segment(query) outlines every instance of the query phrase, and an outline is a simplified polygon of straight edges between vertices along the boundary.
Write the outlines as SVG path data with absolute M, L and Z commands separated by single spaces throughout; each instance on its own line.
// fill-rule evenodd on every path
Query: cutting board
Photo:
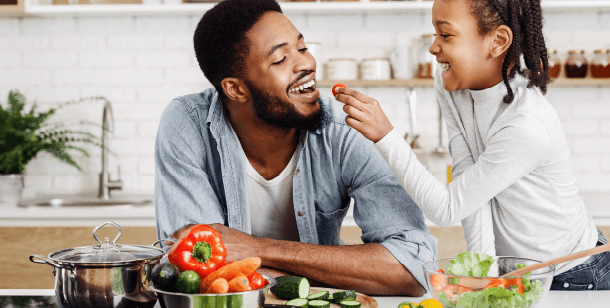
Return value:
M 357 297 L 356 300 L 362 304 L 360 308 L 379 308 L 377 301 L 371 297 L 361 293 L 356 292 Z M 284 304 L 288 301 L 279 298 L 272 294 L 268 288 L 265 292 L 265 304 Z M 329 291 L 330 294 L 344 290 L 329 288 L 320 288 L 312 287 L 310 290 L 310 294 L 321 291 Z M 340 308 L 339 304 L 331 303 L 331 308 Z

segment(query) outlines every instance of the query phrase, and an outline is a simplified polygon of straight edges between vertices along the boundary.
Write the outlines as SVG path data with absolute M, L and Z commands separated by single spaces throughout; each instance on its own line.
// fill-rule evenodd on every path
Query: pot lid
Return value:
M 139 261 L 143 261 L 156 258 L 160 258 L 164 253 L 163 249 L 152 246 L 136 245 L 121 245 L 116 243 L 122 234 L 122 230 L 120 226 L 113 222 L 107 222 L 93 229 L 93 235 L 100 245 L 87 246 L 64 249 L 49 254 L 49 257 L 55 261 L 81 265 L 105 266 L 126 265 Z M 109 224 L 115 227 L 120 231 L 111 243 L 107 237 L 103 243 L 98 237 L 96 233 L 99 228 Z

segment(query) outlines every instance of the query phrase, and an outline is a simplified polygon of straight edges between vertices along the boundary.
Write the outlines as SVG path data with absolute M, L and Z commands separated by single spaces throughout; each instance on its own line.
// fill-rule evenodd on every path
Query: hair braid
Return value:
M 545 94 L 549 83 L 548 66 L 548 56 L 542 29 L 542 13 L 540 0 L 471 0 L 474 15 L 477 17 L 480 33 L 484 35 L 492 31 L 502 24 L 509 27 L 513 34 L 513 41 L 506 54 L 502 67 L 502 75 L 504 83 L 507 88 L 507 94 L 503 99 L 505 103 L 510 103 L 514 98 L 514 94 L 509 82 L 517 73 L 529 79 L 528 87 L 537 86 Z M 521 57 L 522 55 L 527 71 L 522 70 Z M 513 66 L 509 74 L 508 70 L 511 65 Z

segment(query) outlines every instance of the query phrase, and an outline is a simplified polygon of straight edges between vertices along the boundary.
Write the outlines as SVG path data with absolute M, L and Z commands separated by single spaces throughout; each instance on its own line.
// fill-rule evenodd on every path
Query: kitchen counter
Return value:
M 24 208 L 13 206 L 0 206 L 0 227 L 29 227 L 52 226 L 95 226 L 105 221 L 113 221 L 122 226 L 141 226 L 156 227 L 154 205 L 142 205 L 140 206 L 108 206 L 54 207 L 30 207 Z M 596 194 L 580 194 L 588 210 L 597 226 L 610 226 L 610 211 L 607 206 L 610 194 L 604 193 Z M 342 226 L 349 227 L 357 226 L 353 217 L 353 205 L 349 211 L 343 222 Z M 426 218 L 426 225 L 431 226 L 437 226 Z M 461 226 L 458 222 L 455 226 Z
M 607 307 L 610 300 L 610 291 L 550 291 L 537 308 L 575 307 Z M 27 307 L 59 307 L 58 305 L 54 306 L 45 305 L 45 302 L 54 301 L 54 289 L 0 289 L 0 307 L 3 308 L 14 307 L 12 306 L 4 306 L 5 300 L 7 296 L 37 296 L 36 300 L 41 300 L 39 305 L 34 304 Z M 405 297 L 373 296 L 378 303 L 380 308 L 396 308 L 401 302 L 409 301 L 417 303 L 429 297 L 429 295 L 419 298 Z M 154 308 L 160 308 L 158 301 Z

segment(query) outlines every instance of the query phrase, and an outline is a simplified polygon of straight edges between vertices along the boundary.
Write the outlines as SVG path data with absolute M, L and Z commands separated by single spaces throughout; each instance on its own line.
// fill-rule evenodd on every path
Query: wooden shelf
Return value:
M 434 83 L 433 79 L 422 79 L 417 78 L 413 79 L 401 79 L 379 80 L 317 80 L 317 87 L 331 87 L 338 83 L 342 83 L 351 87 L 433 87 Z M 563 77 L 554 80 L 548 87 L 610 87 L 610 78 L 605 79 L 591 78 L 563 78 Z
M 14 4 L 4 4 L 0 5 L 0 18 L 3 17 L 13 17 L 22 16 L 24 13 L 25 1 L 27 0 L 18 0 L 16 5 Z
M 9 6 L 0 6 L 0 17 L 6 16 L 10 12 L 18 12 L 25 16 L 86 16 L 91 15 L 100 16 L 133 15 L 131 16 L 148 15 L 201 15 L 215 5 L 215 3 L 153 4 L 90 4 L 68 5 L 43 5 L 23 3 L 27 0 L 19 0 L 21 8 L 9 8 Z M 360 0 L 362 1 L 330 2 L 280 2 L 284 13 L 305 14 L 356 14 L 379 13 L 424 12 L 430 12 L 433 1 L 380 1 Z M 543 1 L 542 5 L 544 12 L 559 11 L 610 11 L 610 0 L 589 0 L 581 1 L 575 0 L 573 1 Z

